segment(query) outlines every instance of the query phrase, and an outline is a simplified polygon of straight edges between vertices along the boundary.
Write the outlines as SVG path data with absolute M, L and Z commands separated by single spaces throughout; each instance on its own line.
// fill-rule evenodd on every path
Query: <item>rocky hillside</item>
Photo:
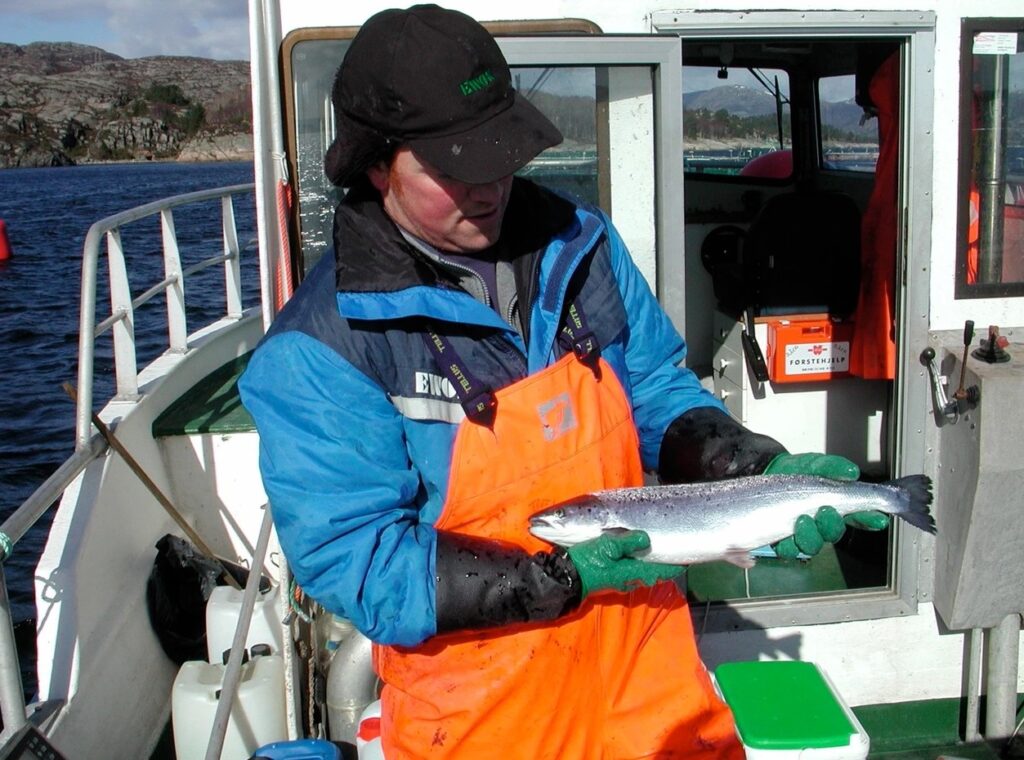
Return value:
M 126 60 L 100 49 L 74 43 L 41 43 L 22 46 L 0 43 L 0 167 L 32 167 L 121 160 L 247 160 L 252 156 L 249 62 L 161 56 Z

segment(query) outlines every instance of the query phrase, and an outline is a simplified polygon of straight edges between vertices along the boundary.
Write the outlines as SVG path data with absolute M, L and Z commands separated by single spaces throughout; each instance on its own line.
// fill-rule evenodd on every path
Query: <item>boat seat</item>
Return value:
M 734 225 L 719 226 L 708 234 L 701 248 L 702 263 L 713 278 L 714 293 L 723 312 L 738 314 L 752 308 L 755 315 L 827 312 L 835 316 L 847 316 L 856 308 L 860 275 L 860 212 L 852 198 L 839 192 L 799 190 L 776 195 L 768 199 L 745 230 Z
M 152 429 L 154 437 L 212 433 L 234 433 L 255 431 L 255 424 L 240 400 L 237 383 L 251 356 L 250 352 L 223 365 L 191 388 L 171 405 L 154 421 Z

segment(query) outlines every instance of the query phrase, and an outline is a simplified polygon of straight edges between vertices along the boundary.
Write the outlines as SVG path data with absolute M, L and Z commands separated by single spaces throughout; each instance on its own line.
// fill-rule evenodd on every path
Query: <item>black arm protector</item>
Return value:
M 659 480 L 666 484 L 690 482 L 759 474 L 779 454 L 786 453 L 786 449 L 774 439 L 748 430 L 719 409 L 710 407 L 698 407 L 685 412 L 672 422 L 663 437 L 659 457 Z
M 529 553 L 523 550 L 486 539 L 438 531 L 436 573 L 436 616 L 438 633 L 493 627 L 519 622 L 541 621 L 554 619 L 574 609 L 581 601 L 581 584 L 575 567 L 564 551 Z

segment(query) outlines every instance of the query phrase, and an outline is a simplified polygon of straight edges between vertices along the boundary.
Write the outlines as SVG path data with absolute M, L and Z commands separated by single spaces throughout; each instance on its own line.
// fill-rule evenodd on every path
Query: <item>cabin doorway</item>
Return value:
M 866 480 L 886 480 L 902 473 L 909 462 L 923 459 L 919 430 L 909 434 L 905 411 L 920 391 L 917 361 L 926 328 L 911 305 L 927 300 L 928 281 L 911 267 L 912 260 L 928 261 L 930 202 L 914 192 L 930 174 L 929 138 L 915 125 L 930 124 L 930 103 L 914 96 L 930 78 L 931 27 L 920 15 L 789 12 L 654 14 L 655 29 L 682 37 L 685 297 L 682 306 L 691 366 L 738 421 L 780 440 L 791 452 L 816 451 L 843 455 L 858 463 Z M 917 590 L 902 571 L 916 566 L 916 551 L 902 542 L 897 527 L 882 535 L 850 529 L 832 553 L 802 563 L 765 557 L 753 571 L 711 566 L 688 573 L 692 602 L 721 603 L 767 625 L 777 621 L 776 599 L 798 595 L 810 600 L 801 612 L 816 622 L 836 614 L 878 617 L 909 602 Z

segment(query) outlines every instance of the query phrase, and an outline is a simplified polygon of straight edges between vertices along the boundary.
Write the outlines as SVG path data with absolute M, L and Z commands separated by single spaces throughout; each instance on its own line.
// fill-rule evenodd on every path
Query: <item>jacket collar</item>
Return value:
M 476 302 L 458 286 L 459 273 L 446 269 L 443 262 L 432 259 L 409 242 L 385 213 L 378 193 L 365 181 L 351 190 L 336 210 L 334 221 L 336 281 L 343 316 L 362 319 L 383 319 L 420 316 L 452 321 L 467 321 L 504 326 L 491 309 Z M 563 241 L 575 238 L 580 226 L 577 210 L 570 201 L 527 180 L 515 178 L 502 230 L 502 244 L 511 254 L 521 315 L 528 315 L 538 287 L 540 260 L 553 238 Z M 578 256 L 559 245 L 559 255 L 576 260 Z M 524 324 L 524 337 L 529 324 Z

